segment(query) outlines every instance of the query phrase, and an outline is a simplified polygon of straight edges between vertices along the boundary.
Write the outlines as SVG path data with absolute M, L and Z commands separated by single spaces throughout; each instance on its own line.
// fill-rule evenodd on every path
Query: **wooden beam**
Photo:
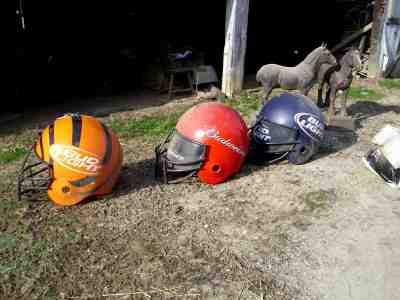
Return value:
M 361 29 L 356 32 L 355 32 L 336 45 L 330 50 L 333 52 L 335 52 L 346 46 L 353 41 L 362 35 L 370 30 L 371 30 L 372 26 L 372 22 L 368 24 Z
M 222 82 L 222 92 L 231 98 L 236 93 L 241 91 L 243 83 L 245 58 L 247 38 L 248 11 L 249 9 L 249 0 L 227 0 L 225 36 Z
M 381 68 L 379 64 L 379 59 L 382 51 L 381 47 L 382 39 L 383 28 L 386 8 L 386 0 L 376 0 L 374 5 L 373 18 L 373 26 L 371 31 L 370 44 L 370 52 L 368 60 L 368 76 L 371 78 L 378 78 L 382 76 L 381 72 Z

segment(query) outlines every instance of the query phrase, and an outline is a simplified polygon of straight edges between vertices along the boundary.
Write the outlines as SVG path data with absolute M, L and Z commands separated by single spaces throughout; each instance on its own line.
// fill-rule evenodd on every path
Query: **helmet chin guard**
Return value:
M 304 164 L 309 161 L 312 157 L 318 150 L 317 151 L 318 147 L 319 146 L 314 143 L 310 143 L 306 144 L 298 143 L 290 153 L 288 153 L 288 161 L 293 164 L 300 165 L 300 164 Z
M 374 137 L 373 142 L 377 146 L 367 152 L 367 154 L 363 157 L 363 161 L 370 171 L 382 178 L 389 186 L 396 188 L 400 188 L 400 130 L 389 125 L 387 125 L 378 132 L 378 134 Z
M 204 161 L 207 149 L 207 146 L 195 141 L 189 140 L 181 134 L 175 129 L 172 129 L 164 140 L 160 144 L 156 146 L 155 151 L 156 160 L 155 161 L 155 179 L 161 179 L 165 183 L 177 183 L 195 175 Z
M 50 185 L 53 179 L 53 170 L 51 165 L 47 162 L 39 158 L 39 156 L 43 157 L 43 150 L 42 135 L 43 134 L 39 133 L 39 137 L 38 144 L 34 144 L 31 148 L 28 153 L 25 157 L 23 162 L 22 167 L 18 175 L 17 190 L 17 196 L 18 200 L 25 198 L 32 200 L 40 198 L 34 196 L 39 196 L 39 194 L 45 193 Z M 36 149 L 40 149 L 41 153 L 36 153 Z
M 363 161 L 370 171 L 382 178 L 389 186 L 396 188 L 400 188 L 400 168 L 396 169 L 382 153 L 381 149 L 374 149 L 369 151 L 365 157 L 363 157 Z

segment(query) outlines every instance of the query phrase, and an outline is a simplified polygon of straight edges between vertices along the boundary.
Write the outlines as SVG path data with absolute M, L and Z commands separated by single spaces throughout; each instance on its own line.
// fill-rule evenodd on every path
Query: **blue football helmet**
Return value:
M 278 159 L 287 157 L 288 161 L 293 164 L 303 164 L 309 161 L 314 154 L 316 154 L 323 139 L 325 127 L 324 118 L 320 110 L 312 100 L 305 96 L 298 94 L 284 92 L 279 95 L 274 97 L 262 106 L 260 110 L 257 114 L 256 119 L 250 130 L 251 146 L 251 150 L 259 158 L 268 159 L 278 156 Z

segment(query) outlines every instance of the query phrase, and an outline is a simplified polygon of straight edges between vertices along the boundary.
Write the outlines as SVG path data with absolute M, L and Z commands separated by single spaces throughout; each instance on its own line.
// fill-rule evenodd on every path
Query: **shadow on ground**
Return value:
M 329 127 L 325 132 L 323 141 L 321 145 L 318 153 L 315 157 L 315 159 L 321 158 L 335 153 L 346 149 L 350 147 L 356 143 L 358 139 L 358 135 L 356 132 L 349 130 L 339 128 Z
M 368 119 L 384 113 L 393 112 L 400 115 L 400 101 L 398 105 L 383 105 L 379 103 L 371 101 L 359 101 L 352 104 L 348 107 L 348 114 L 355 119 L 356 123 L 356 128 L 358 129 L 362 127 L 361 122 Z
M 137 192 L 148 187 L 153 187 L 159 185 L 160 181 L 156 180 L 154 174 L 154 159 L 146 159 L 141 161 L 131 162 L 123 165 L 121 172 L 120 178 L 115 188 L 115 192 L 113 193 L 113 197 L 117 197 L 130 194 L 130 193 Z

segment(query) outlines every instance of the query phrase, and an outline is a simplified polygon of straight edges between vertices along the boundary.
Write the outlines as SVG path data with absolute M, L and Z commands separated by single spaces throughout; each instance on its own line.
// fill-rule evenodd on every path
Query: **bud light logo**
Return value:
M 258 142 L 263 143 L 267 143 L 271 142 L 272 139 L 270 133 L 270 129 L 264 126 L 259 125 L 255 127 L 253 131 L 253 135 Z
M 63 166 L 73 171 L 84 174 L 91 175 L 96 175 L 102 166 L 101 165 L 101 160 L 93 154 L 89 152 L 73 146 L 69 146 L 56 144 L 52 144 L 50 148 L 50 155 L 54 161 Z
M 313 139 L 318 141 L 322 141 L 323 137 L 323 133 L 325 126 L 323 122 L 316 116 L 312 114 L 308 113 L 299 113 L 294 116 L 295 121 L 303 132 Z

